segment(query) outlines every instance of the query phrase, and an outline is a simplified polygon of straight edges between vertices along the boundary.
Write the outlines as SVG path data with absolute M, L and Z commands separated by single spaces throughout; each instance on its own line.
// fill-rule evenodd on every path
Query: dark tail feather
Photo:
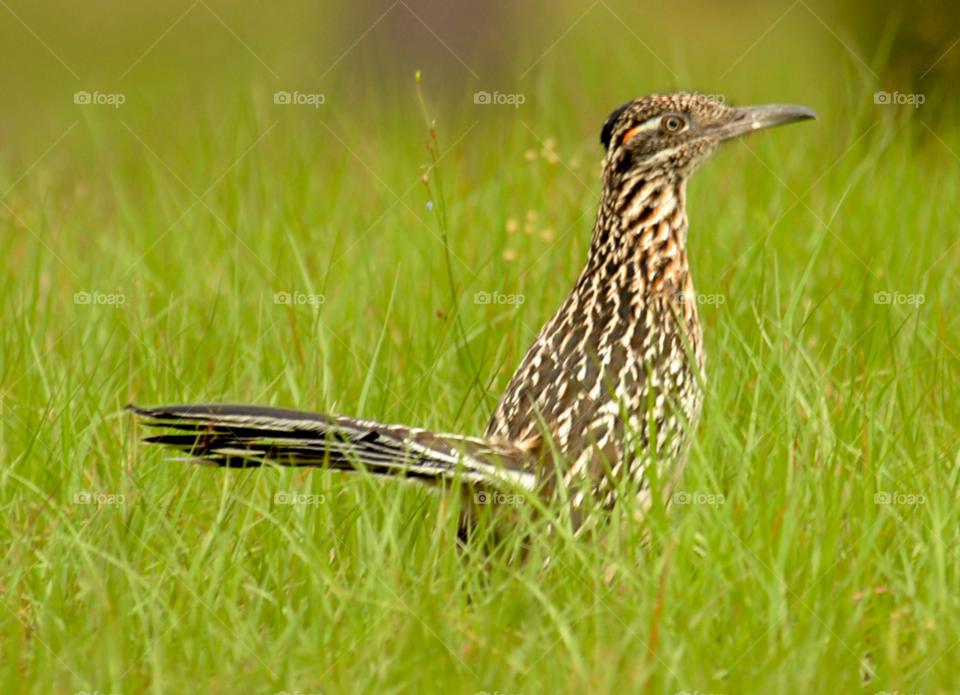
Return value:
M 356 470 L 362 467 L 375 475 L 402 476 L 435 482 L 460 476 L 465 482 L 498 485 L 506 484 L 532 490 L 536 483 L 535 474 L 524 470 L 525 454 L 516 447 L 496 445 L 483 439 L 430 432 L 425 430 L 342 416 L 331 416 L 285 409 L 234 404 L 206 404 L 141 408 L 134 405 L 126 406 L 144 426 L 168 431 L 145 438 L 145 442 L 164 446 L 186 453 L 186 460 L 205 465 L 233 467 L 258 467 L 268 463 L 290 466 L 322 466 L 342 470 Z

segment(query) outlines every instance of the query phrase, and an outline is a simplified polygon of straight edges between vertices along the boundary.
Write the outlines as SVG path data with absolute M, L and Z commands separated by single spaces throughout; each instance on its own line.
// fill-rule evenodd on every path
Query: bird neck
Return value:
M 631 293 L 650 300 L 660 296 L 675 300 L 677 293 L 692 291 L 687 260 L 686 177 L 635 177 L 616 186 L 605 185 L 584 276 L 593 276 L 597 271 L 612 275 L 611 279 Z M 614 271 L 623 267 L 623 272 Z

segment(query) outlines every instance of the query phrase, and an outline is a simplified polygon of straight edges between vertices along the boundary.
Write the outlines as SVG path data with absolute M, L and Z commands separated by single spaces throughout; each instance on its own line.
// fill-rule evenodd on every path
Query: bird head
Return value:
M 603 127 L 601 141 L 607 151 L 603 168 L 603 180 L 606 185 L 616 187 L 627 180 L 639 177 L 646 179 L 669 177 L 685 180 L 697 167 L 711 156 L 722 142 L 756 131 L 817 117 L 816 113 L 804 107 L 789 105 L 774 105 L 734 108 L 701 96 L 682 93 L 670 95 L 654 95 L 626 103 L 612 113 Z

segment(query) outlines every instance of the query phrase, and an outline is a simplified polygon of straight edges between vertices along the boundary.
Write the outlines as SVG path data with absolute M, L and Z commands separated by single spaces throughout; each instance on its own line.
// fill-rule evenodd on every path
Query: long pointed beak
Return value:
M 721 141 L 738 137 L 756 131 L 793 123 L 799 121 L 819 118 L 815 112 L 807 108 L 794 105 L 763 105 L 765 106 L 747 107 L 735 109 L 730 119 L 715 130 Z

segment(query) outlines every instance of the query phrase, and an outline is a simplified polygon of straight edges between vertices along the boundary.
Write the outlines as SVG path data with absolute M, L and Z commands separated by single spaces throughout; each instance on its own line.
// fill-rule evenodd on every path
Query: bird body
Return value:
M 684 205 L 685 181 L 644 181 L 624 198 L 615 187 L 605 189 L 586 266 L 575 286 L 555 316 L 541 329 L 497 406 L 485 435 L 516 443 L 540 436 L 543 425 L 554 441 L 548 444 L 564 453 L 563 457 L 548 457 L 546 461 L 568 467 L 563 471 L 565 485 L 580 488 L 573 500 L 576 505 L 591 486 L 607 507 L 615 501 L 618 480 L 624 472 L 634 480 L 643 496 L 649 479 L 645 472 L 652 461 L 681 465 L 686 432 L 695 430 L 701 410 L 705 359 L 695 302 L 682 301 L 694 293 L 686 256 L 687 220 Z M 655 436 L 647 425 L 655 423 Z
M 312 465 L 349 470 L 363 468 L 379 476 L 403 476 L 436 484 L 458 478 L 478 488 L 519 488 L 553 500 L 561 479 L 574 508 L 614 505 L 624 477 L 645 505 L 650 503 L 653 466 L 665 496 L 682 469 L 688 438 L 695 431 L 703 403 L 705 355 L 687 254 L 686 184 L 695 169 L 713 153 L 721 142 L 757 130 L 815 117 L 812 111 L 791 105 L 736 109 L 695 96 L 681 94 L 646 97 L 624 104 L 610 115 L 600 137 L 605 148 L 600 205 L 586 264 L 575 285 L 555 315 L 541 329 L 505 391 L 482 438 L 446 434 L 348 417 L 231 404 L 130 408 L 146 425 L 174 430 L 146 440 L 187 452 L 190 459 L 211 465 L 246 467 L 270 462 L 286 465 Z

